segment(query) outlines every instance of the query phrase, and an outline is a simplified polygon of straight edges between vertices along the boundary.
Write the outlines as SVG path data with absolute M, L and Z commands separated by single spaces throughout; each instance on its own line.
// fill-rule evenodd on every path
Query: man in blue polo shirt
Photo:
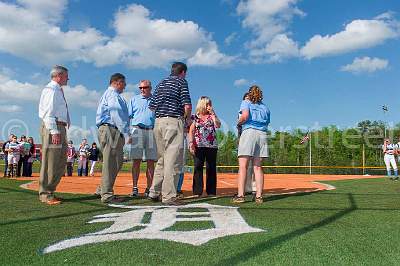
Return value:
M 168 205 L 181 205 L 176 196 L 176 190 L 181 170 L 183 166 L 183 149 L 184 127 L 185 119 L 190 119 L 191 109 L 191 100 L 187 82 L 185 78 L 187 70 L 187 66 L 181 62 L 174 62 L 171 68 L 171 75 L 163 80 L 157 85 L 156 90 L 150 102 L 149 108 L 155 112 L 156 117 L 154 131 L 157 146 L 158 158 L 149 197 L 154 200 L 158 200 L 161 193 L 162 197 L 162 203 Z
M 103 156 L 103 162 L 101 186 L 97 189 L 96 194 L 101 194 L 101 201 L 104 203 L 116 203 L 124 201 L 124 198 L 115 197 L 113 188 L 118 173 L 122 167 L 123 163 L 123 148 L 126 138 L 129 145 L 131 142 L 129 127 L 129 116 L 128 107 L 125 100 L 122 95 L 126 85 L 125 76 L 119 73 L 116 73 L 111 76 L 109 86 L 101 98 L 98 107 L 96 115 L 96 125 L 98 128 L 98 137 Z
M 149 109 L 149 104 L 152 96 L 151 91 L 152 89 L 150 80 L 142 80 L 139 84 L 140 94 L 133 96 L 128 104 L 129 116 L 131 120 L 132 131 L 131 129 L 132 143 L 131 156 L 133 160 L 132 170 L 133 188 L 131 196 L 136 198 L 139 194 L 138 187 L 138 180 L 140 172 L 140 164 L 143 158 L 147 164 L 146 178 L 147 176 L 147 186 L 143 196 L 148 197 L 154 173 L 154 164 L 157 159 L 157 152 L 153 129 L 155 121 L 155 113 Z

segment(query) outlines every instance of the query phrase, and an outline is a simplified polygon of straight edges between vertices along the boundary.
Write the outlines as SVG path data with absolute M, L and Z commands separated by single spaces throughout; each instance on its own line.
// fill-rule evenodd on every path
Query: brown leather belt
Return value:
M 66 127 L 67 125 L 67 123 L 66 122 L 56 121 L 56 123 L 58 126 L 62 126 Z

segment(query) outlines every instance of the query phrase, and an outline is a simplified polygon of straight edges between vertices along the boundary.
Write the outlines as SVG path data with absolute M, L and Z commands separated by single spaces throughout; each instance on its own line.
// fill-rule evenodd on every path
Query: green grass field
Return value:
M 175 265 L 329 265 L 398 265 L 400 260 L 400 182 L 392 182 L 386 179 L 371 179 L 328 182 L 338 188 L 332 191 L 288 196 L 273 196 L 266 198 L 266 202 L 259 206 L 250 202 L 240 205 L 239 211 L 249 225 L 266 230 L 260 233 L 254 233 L 218 238 L 200 246 L 194 246 L 162 240 L 125 240 L 77 247 L 44 255 L 39 251 L 55 242 L 93 232 L 107 227 L 112 223 L 101 223 L 87 224 L 95 215 L 125 211 L 105 206 L 92 196 L 64 194 L 65 201 L 62 205 L 50 207 L 37 202 L 37 193 L 19 188 L 21 181 L 0 179 L 0 265 L 57 265 L 61 264 L 80 265 L 158 265 L 162 264 Z M 210 228 L 208 222 L 193 224 L 189 223 L 176 224 L 171 230 L 191 230 Z M 231 205 L 228 197 L 201 201 L 219 205 Z M 147 200 L 137 199 L 126 203 L 134 205 L 146 205 L 150 204 Z

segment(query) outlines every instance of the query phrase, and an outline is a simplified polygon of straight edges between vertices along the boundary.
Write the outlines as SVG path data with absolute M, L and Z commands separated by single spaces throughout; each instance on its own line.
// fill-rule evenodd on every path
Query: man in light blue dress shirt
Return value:
M 101 98 L 96 115 L 96 125 L 99 129 L 98 134 L 99 143 L 103 154 L 103 163 L 102 174 L 101 191 L 97 190 L 101 196 L 101 201 L 104 203 L 116 203 L 124 200 L 115 196 L 113 189 L 116 177 L 122 166 L 123 162 L 123 147 L 125 143 L 125 137 L 128 137 L 128 143 L 131 143 L 129 128 L 129 116 L 127 104 L 125 100 L 121 94 L 125 88 L 126 84 L 125 80 L 125 76 L 119 73 L 114 73 L 110 79 L 110 85 Z
M 137 197 L 139 193 L 137 185 L 140 172 L 140 164 L 143 158 L 147 163 L 147 169 L 146 173 L 147 181 L 147 186 L 143 196 L 148 197 L 149 191 L 151 186 L 154 173 L 154 165 L 157 160 L 157 152 L 153 129 L 155 121 L 155 115 L 153 111 L 149 109 L 149 104 L 152 96 L 151 91 L 152 89 L 150 80 L 142 80 L 139 84 L 140 94 L 133 96 L 128 105 L 129 115 L 131 119 L 132 132 L 132 143 L 131 156 L 133 160 L 132 170 L 133 188 L 131 195 L 133 197 Z

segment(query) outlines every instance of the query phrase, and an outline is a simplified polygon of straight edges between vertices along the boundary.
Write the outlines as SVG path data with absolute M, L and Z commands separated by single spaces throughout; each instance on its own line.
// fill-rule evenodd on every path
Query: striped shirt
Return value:
M 156 118 L 165 117 L 182 117 L 184 114 L 184 105 L 191 105 L 191 100 L 187 81 L 183 78 L 176 76 L 171 75 L 160 82 L 157 86 L 154 94 L 150 102 L 149 107 L 150 109 L 155 111 Z

